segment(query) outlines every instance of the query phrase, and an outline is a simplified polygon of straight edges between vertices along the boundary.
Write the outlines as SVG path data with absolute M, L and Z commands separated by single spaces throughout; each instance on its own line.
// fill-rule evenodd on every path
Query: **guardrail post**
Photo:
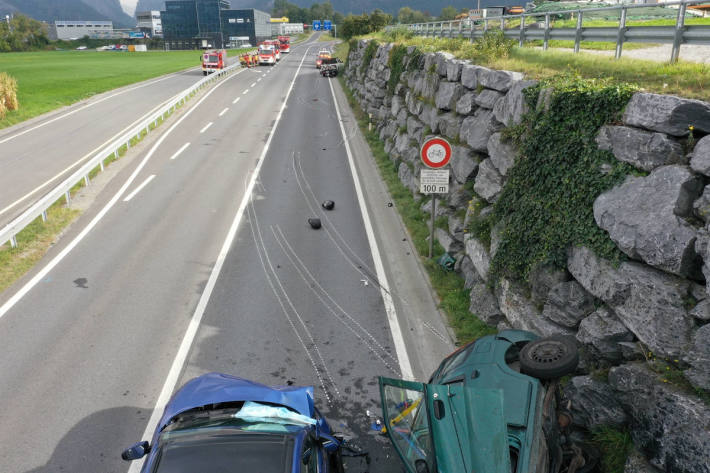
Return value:
M 548 48 L 549 39 L 550 33 L 550 15 L 546 13 L 545 17 L 545 21 L 544 36 L 543 50 L 547 50 Z
M 501 17 L 500 21 L 500 25 L 501 31 L 504 31 L 505 29 L 505 23 L 506 19 L 503 17 Z
M 12 235 L 10 239 L 11 248 L 17 248 L 17 244 L 16 235 Z
M 440 38 L 443 37 L 443 33 L 444 27 L 443 28 L 444 23 L 442 22 L 440 22 L 439 35 Z
M 578 53 L 580 49 L 580 44 L 581 42 L 582 32 L 583 14 L 581 9 L 576 13 L 578 14 L 577 18 L 576 27 L 575 38 L 574 53 Z
M 458 26 L 458 37 L 462 37 L 463 22 L 461 21 L 459 21 Z
M 89 180 L 89 176 L 87 175 L 85 175 L 83 179 L 84 179 L 85 186 L 88 186 L 90 182 Z
M 625 35 L 626 25 L 627 8 L 622 6 L 621 10 L 621 14 L 619 23 L 619 27 L 617 35 L 615 58 L 618 59 L 621 57 L 623 44 Z
M 48 211 L 44 210 L 41 215 L 42 217 L 43 222 L 46 222 L 48 219 L 47 212 Z
M 70 204 L 71 200 L 70 190 L 67 190 L 65 193 L 65 204 L 68 206 Z
M 104 160 L 102 159 L 99 164 L 100 164 L 100 168 L 101 172 L 104 172 L 105 169 Z
M 525 38 L 525 17 L 523 14 L 521 17 L 520 28 L 519 43 L 519 47 L 523 47 Z
M 484 22 L 484 35 L 488 30 L 488 19 L 485 19 Z
M 687 4 L 684 1 L 679 7 L 675 30 L 674 40 L 672 50 L 670 62 L 675 63 L 678 61 L 680 49 L 682 43 L 682 39 L 684 28 L 684 16 L 685 18 Z

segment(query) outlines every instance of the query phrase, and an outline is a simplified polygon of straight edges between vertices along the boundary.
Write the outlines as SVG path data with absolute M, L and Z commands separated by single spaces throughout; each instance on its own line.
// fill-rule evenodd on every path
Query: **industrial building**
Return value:
M 136 12 L 137 25 L 138 31 L 145 33 L 151 37 L 162 37 L 162 28 L 160 11 L 144 11 L 142 12 Z
M 243 9 L 231 10 L 229 0 L 166 0 L 165 5 L 165 11 L 160 12 L 164 40 L 167 49 L 187 49 L 235 47 L 248 41 L 251 45 L 255 45 L 259 42 L 271 38 L 270 14 L 254 9 Z
M 68 21 L 55 21 L 49 25 L 49 38 L 53 40 L 65 40 L 80 39 L 86 36 L 93 39 L 108 39 L 114 37 L 114 30 L 112 21 L 87 21 L 72 20 Z

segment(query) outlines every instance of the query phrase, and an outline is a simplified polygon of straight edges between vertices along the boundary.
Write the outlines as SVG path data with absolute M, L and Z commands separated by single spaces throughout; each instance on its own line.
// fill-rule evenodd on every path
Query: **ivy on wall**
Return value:
M 378 42 L 374 40 L 370 40 L 368 43 L 364 53 L 363 58 L 360 69 L 363 73 L 368 69 L 371 62 L 374 57 L 379 46 Z
M 491 282 L 503 277 L 518 280 L 527 280 L 530 271 L 539 264 L 550 264 L 559 268 L 566 268 L 567 250 L 571 245 L 585 245 L 601 256 L 617 262 L 624 257 L 605 232 L 596 225 L 593 215 L 593 202 L 602 193 L 623 180 L 628 174 L 637 172 L 629 165 L 619 161 L 608 151 L 599 150 L 594 138 L 602 125 L 618 120 L 623 109 L 636 88 L 630 84 L 618 85 L 604 80 L 582 79 L 571 74 L 544 81 L 524 91 L 526 101 L 530 110 L 523 118 L 521 124 L 507 129 L 503 136 L 518 146 L 519 154 L 491 214 L 483 222 L 474 218 L 470 229 L 476 234 L 489 230 L 497 222 L 504 222 L 500 245 L 491 265 Z M 537 107 L 542 90 L 549 94 L 549 108 Z
M 390 76 L 387 83 L 388 94 L 393 95 L 396 87 L 400 80 L 402 72 L 404 71 L 404 59 L 408 49 L 403 45 L 397 43 L 390 51 L 388 63 L 390 70 Z

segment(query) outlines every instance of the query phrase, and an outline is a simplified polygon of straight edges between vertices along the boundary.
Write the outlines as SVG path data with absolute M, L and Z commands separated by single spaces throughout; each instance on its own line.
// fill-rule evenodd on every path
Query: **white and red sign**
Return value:
M 426 166 L 434 169 L 441 168 L 447 165 L 451 156 L 451 146 L 444 138 L 435 137 L 424 142 L 421 148 L 421 159 Z

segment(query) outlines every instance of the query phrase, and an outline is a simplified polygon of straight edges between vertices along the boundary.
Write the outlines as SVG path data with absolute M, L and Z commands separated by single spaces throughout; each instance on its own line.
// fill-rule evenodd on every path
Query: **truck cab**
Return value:
M 280 52 L 283 53 L 289 53 L 290 51 L 290 37 L 288 36 L 278 36 L 278 40 L 280 45 Z
M 226 65 L 226 56 L 227 58 L 226 50 L 208 50 L 204 51 L 201 57 L 202 59 L 202 71 L 205 76 L 210 73 L 223 69 Z
M 269 65 L 275 65 L 277 60 L 276 57 L 276 52 L 274 46 L 270 44 L 261 43 L 258 48 L 258 61 L 261 66 L 262 64 Z

